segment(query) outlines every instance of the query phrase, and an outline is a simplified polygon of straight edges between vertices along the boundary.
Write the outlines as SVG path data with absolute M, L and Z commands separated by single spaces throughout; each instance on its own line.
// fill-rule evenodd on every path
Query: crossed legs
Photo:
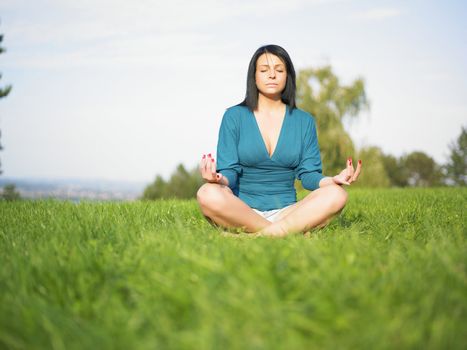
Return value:
M 339 185 L 330 185 L 313 191 L 304 198 L 286 209 L 279 214 L 276 221 L 272 223 L 255 212 L 245 203 L 232 193 L 230 187 L 214 183 L 204 183 L 197 192 L 197 200 L 203 214 L 210 222 L 228 228 L 237 227 L 246 231 L 262 235 L 283 236 L 290 233 L 305 232 L 313 228 L 325 226 L 332 218 L 336 214 L 342 210 L 347 200 L 347 192 Z

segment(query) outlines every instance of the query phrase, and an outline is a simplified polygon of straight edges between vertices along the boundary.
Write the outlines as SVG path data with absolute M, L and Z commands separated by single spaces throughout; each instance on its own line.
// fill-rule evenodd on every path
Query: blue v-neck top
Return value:
M 269 155 L 254 114 L 245 106 L 236 105 L 227 109 L 223 116 L 219 131 L 217 149 L 217 171 L 223 174 L 228 180 L 233 193 L 251 207 L 262 211 L 282 208 L 296 202 L 296 191 L 294 187 L 294 179 L 301 180 L 303 188 L 313 190 L 319 187 L 319 181 L 323 178 L 321 160 L 317 137 L 315 121 L 311 114 L 297 108 L 291 109 L 287 106 L 277 144 L 273 154 Z

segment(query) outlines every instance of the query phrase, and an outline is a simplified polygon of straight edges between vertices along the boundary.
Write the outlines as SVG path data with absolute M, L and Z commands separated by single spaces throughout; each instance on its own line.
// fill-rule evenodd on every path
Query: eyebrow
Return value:
M 258 66 L 262 67 L 269 67 L 269 65 L 263 64 Z M 284 66 L 284 64 L 276 64 L 275 67 L 280 66 Z

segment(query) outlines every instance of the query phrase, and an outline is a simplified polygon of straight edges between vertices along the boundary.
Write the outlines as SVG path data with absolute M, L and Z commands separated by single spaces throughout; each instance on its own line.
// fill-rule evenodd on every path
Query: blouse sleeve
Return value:
M 232 190 L 237 187 L 238 176 L 241 172 L 241 167 L 239 163 L 238 152 L 239 130 L 239 122 L 232 110 L 228 109 L 224 114 L 222 120 L 219 131 L 217 149 L 217 172 L 219 172 L 228 179 L 229 186 Z
M 303 188 L 311 191 L 319 188 L 319 181 L 326 176 L 322 176 L 322 167 L 319 147 L 318 142 L 315 122 L 313 118 L 308 116 L 305 127 L 305 133 L 302 142 L 302 147 L 300 161 L 299 165 L 295 169 L 297 179 L 301 180 Z

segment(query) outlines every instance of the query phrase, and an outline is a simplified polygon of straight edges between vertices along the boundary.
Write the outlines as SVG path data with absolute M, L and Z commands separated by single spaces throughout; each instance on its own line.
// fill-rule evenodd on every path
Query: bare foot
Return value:
M 259 236 L 285 237 L 288 233 L 283 227 L 280 220 L 278 221 L 273 223 L 264 228 L 259 231 L 254 233 L 254 235 Z

